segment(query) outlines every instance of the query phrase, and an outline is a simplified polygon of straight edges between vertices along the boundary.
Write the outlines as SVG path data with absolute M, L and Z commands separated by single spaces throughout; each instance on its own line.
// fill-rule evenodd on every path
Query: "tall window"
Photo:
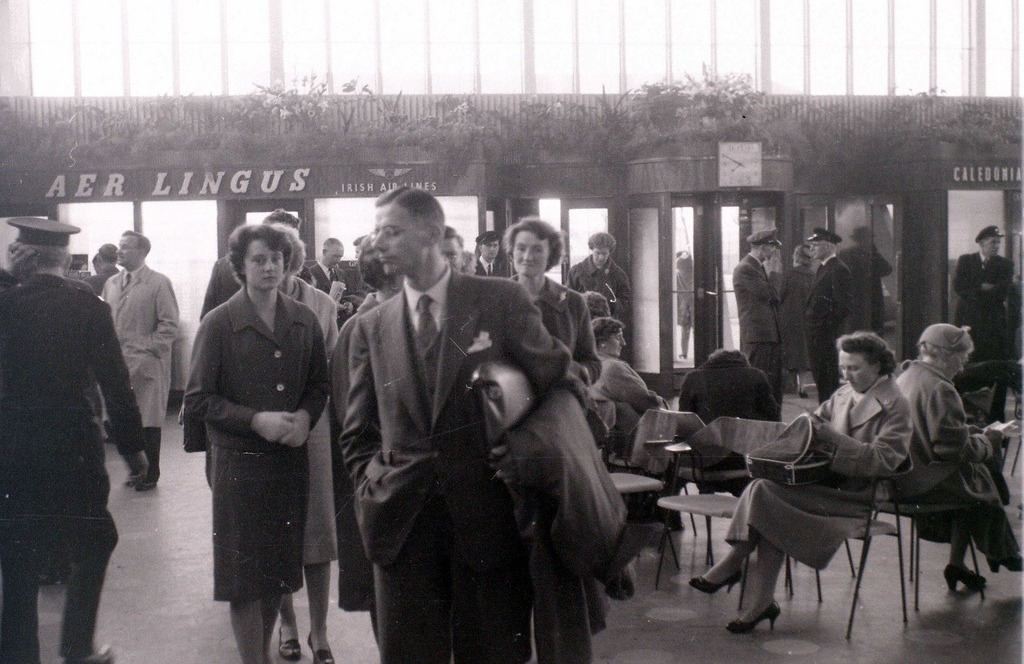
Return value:
M 888 93 L 888 0 L 860 0 L 852 3 L 853 63 L 853 94 L 872 95 L 883 95 Z
M 310 75 L 316 75 L 319 81 L 324 81 L 328 68 L 326 48 L 325 7 L 325 0 L 289 0 L 282 4 L 283 71 L 286 85 Z
M 462 0 L 428 0 L 431 50 L 431 92 L 436 93 L 463 93 L 472 92 L 474 88 L 474 64 L 476 57 L 474 38 L 476 33 L 473 3 Z
M 381 52 L 383 88 L 382 92 L 388 94 L 403 92 L 407 94 L 421 94 L 426 92 L 426 30 L 424 0 L 380 0 L 381 24 Z
M 380 92 L 376 85 L 377 70 L 376 57 L 376 26 L 374 3 L 354 0 L 346 0 L 342 2 L 332 2 L 330 19 L 331 49 L 331 68 L 337 92 L 344 82 L 354 79 L 358 79 L 358 86 L 368 85 L 376 92 Z
M 571 92 L 573 83 L 572 4 L 570 0 L 544 0 L 534 3 L 534 19 L 536 82 L 538 93 L 546 93 Z
M 936 0 L 936 19 L 937 33 L 936 38 L 937 90 L 938 94 L 955 95 L 964 95 L 964 72 L 966 52 L 963 41 L 963 4 L 961 0 Z
M 757 54 L 756 50 L 757 38 L 757 3 L 753 0 L 716 0 L 717 57 L 717 72 L 722 73 L 734 73 L 749 74 L 757 81 Z
M 178 11 L 180 92 L 185 95 L 192 94 L 225 94 L 222 84 L 222 71 L 221 24 L 219 10 L 208 0 L 176 0 Z M 251 92 L 251 87 L 244 91 Z
M 917 94 L 929 92 L 929 0 L 901 0 L 895 3 L 895 38 L 896 94 Z
M 770 19 L 771 91 L 776 94 L 800 94 L 804 92 L 804 0 L 773 0 L 770 7 Z
M 121 5 L 120 0 L 92 0 L 87 3 L 80 2 L 78 15 L 80 42 L 81 84 L 82 94 L 86 96 L 115 96 L 124 94 L 123 61 L 122 54 Z
M 1012 13 L 1012 4 L 1008 2 L 998 2 L 990 0 L 986 4 L 986 72 L 986 94 L 992 96 L 1009 96 L 1012 92 L 1012 30 L 1013 26 Z M 1024 26 L 1019 24 L 1018 31 Z
M 820 94 L 842 95 L 846 93 L 846 24 L 845 7 L 832 0 L 811 0 L 809 4 L 810 34 L 809 60 L 810 64 L 810 94 Z
M 578 0 L 580 41 L 579 45 L 580 93 L 599 93 L 603 91 L 613 94 L 619 92 L 619 34 L 618 3 L 605 0 Z
M 130 77 L 129 80 L 131 95 L 154 96 L 173 93 L 172 32 L 172 9 L 171 0 L 148 0 L 144 3 L 132 2 L 125 3 Z
M 32 90 L 35 96 L 72 96 L 75 91 L 74 71 L 72 64 L 74 57 L 71 0 L 38 0 L 29 6 L 29 18 L 31 45 Z
M 254 84 L 267 85 L 271 83 L 270 71 L 269 15 L 264 4 L 261 11 L 255 11 L 251 0 L 222 0 L 225 4 L 225 31 L 227 39 L 228 81 L 228 94 L 237 95 L 248 94 L 254 91 Z
M 667 72 L 666 63 L 665 0 L 631 0 L 625 3 L 625 63 L 627 88 L 635 88 L 644 83 L 664 80 Z
M 672 28 L 672 59 L 673 79 L 682 80 L 687 74 L 699 79 L 704 68 L 711 68 L 712 63 L 711 42 L 712 31 L 711 0 L 672 0 L 671 14 Z

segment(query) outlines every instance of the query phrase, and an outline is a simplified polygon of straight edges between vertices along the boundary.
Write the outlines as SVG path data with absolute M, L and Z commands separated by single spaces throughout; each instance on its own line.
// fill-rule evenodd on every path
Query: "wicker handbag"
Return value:
M 752 477 L 766 479 L 785 485 L 795 486 L 820 482 L 828 475 L 832 459 L 831 454 L 814 447 L 814 431 L 811 416 L 805 413 L 799 416 L 772 441 L 746 454 L 747 469 Z

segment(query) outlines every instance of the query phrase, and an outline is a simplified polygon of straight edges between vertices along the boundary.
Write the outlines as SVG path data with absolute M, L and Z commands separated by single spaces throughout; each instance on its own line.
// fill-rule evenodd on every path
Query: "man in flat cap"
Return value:
M 40 663 L 37 629 L 38 576 L 54 559 L 67 557 L 71 563 L 60 650 L 66 662 L 100 664 L 114 661 L 108 649 L 96 652 L 93 642 L 98 605 L 109 557 L 117 542 L 117 529 L 107 509 L 109 486 L 98 420 L 85 395 L 95 382 L 101 387 L 111 424 L 134 477 L 143 477 L 146 471 L 141 420 L 108 307 L 84 287 L 62 278 L 70 261 L 67 236 L 80 231 L 76 227 L 46 219 L 23 217 L 7 221 L 21 231 L 7 253 L 11 271 L 21 284 L 0 295 L 0 385 L 0 432 L 0 571 L 3 581 L 3 613 L 0 619 L 0 662 Z
M 107 280 L 118 272 L 117 263 L 117 246 L 112 244 L 106 243 L 101 246 L 92 261 L 93 266 L 95 270 L 95 274 L 84 279 L 84 282 L 88 284 L 97 296 L 101 296 L 103 288 Z
M 480 276 L 491 276 L 507 278 L 511 276 L 511 268 L 509 262 L 501 250 L 501 234 L 493 230 L 489 230 L 477 236 L 476 241 L 477 259 L 475 263 L 475 275 Z
M 852 275 L 847 265 L 836 256 L 837 245 L 842 241 L 841 237 L 826 229 L 816 228 L 806 241 L 810 245 L 812 257 L 821 263 L 815 276 L 805 309 L 805 329 L 808 353 L 820 403 L 828 399 L 839 386 L 838 352 L 835 343 L 842 331 L 844 322 L 849 315 L 852 289 Z
M 953 280 L 953 288 L 957 296 L 954 312 L 954 324 L 958 326 L 968 326 L 975 346 L 970 358 L 971 363 L 1012 360 L 1013 356 L 1008 324 L 1007 301 L 1012 292 L 1013 262 L 999 254 L 1003 234 L 997 226 L 992 225 L 982 229 L 975 238 L 980 251 L 960 256 L 956 263 Z M 1002 420 L 1004 416 L 1005 398 L 1005 386 L 1001 386 L 993 396 L 990 418 Z
M 142 416 L 145 436 L 145 451 L 149 465 L 145 480 L 132 483 L 138 492 L 155 488 L 160 476 L 161 429 L 165 419 L 171 379 L 172 346 L 178 331 L 179 312 L 170 278 L 146 266 L 146 259 L 151 249 L 150 239 L 134 231 L 124 231 L 118 249 L 118 264 L 124 268 L 120 274 L 109 279 L 104 286 L 103 297 L 111 309 L 117 334 Z
M 777 238 L 777 229 L 771 228 L 754 232 L 746 238 L 751 250 L 733 269 L 733 285 L 737 304 L 740 329 L 740 349 L 748 358 L 752 366 L 761 370 L 766 374 L 777 404 L 782 403 L 782 378 L 781 339 L 778 318 L 779 295 L 768 274 L 768 264 L 778 252 L 781 243 Z

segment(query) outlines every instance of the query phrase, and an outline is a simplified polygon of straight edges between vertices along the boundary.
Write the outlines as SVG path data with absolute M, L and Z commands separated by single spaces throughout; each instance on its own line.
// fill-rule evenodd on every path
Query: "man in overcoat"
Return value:
M 631 294 L 630 280 L 623 269 L 611 258 L 617 244 L 615 237 L 606 232 L 599 232 L 592 235 L 588 240 L 588 247 L 592 254 L 569 269 L 568 286 L 577 292 L 595 291 L 605 296 L 609 303 L 612 316 L 625 324 L 628 332 Z
M 777 239 L 777 229 L 771 228 L 758 231 L 746 237 L 751 250 L 733 269 L 733 285 L 737 303 L 740 331 L 740 348 L 750 361 L 751 366 L 762 370 L 768 378 L 775 401 L 782 404 L 782 347 L 778 318 L 779 294 L 769 279 L 766 265 L 777 252 L 782 243 Z
M 455 664 L 518 663 L 530 660 L 530 586 L 526 550 L 518 532 L 508 489 L 490 466 L 477 397 L 469 388 L 474 370 L 484 361 L 504 359 L 525 372 L 536 394 L 543 394 L 565 378 L 570 359 L 569 351 L 549 335 L 525 290 L 515 282 L 453 273 L 441 252 L 445 216 L 436 198 L 425 191 L 403 187 L 387 192 L 377 200 L 375 247 L 379 248 L 383 264 L 405 275 L 403 292 L 355 319 L 351 340 L 348 403 L 340 444 L 356 489 L 356 511 L 366 551 L 374 566 L 380 652 L 383 664 L 448 664 L 454 655 Z
M 501 249 L 501 235 L 498 231 L 490 230 L 478 235 L 476 239 L 477 256 L 475 262 L 475 275 L 480 276 L 490 276 L 506 278 L 511 276 L 511 266 L 507 257 Z
M 143 477 L 146 471 L 141 420 L 108 308 L 84 285 L 61 278 L 70 260 L 67 248 L 69 235 L 80 231 L 76 227 L 46 219 L 22 217 L 7 222 L 20 229 L 18 238 L 10 247 L 11 270 L 21 284 L 0 294 L 0 385 L 0 539 L 0 572 L 3 589 L 3 612 L 0 621 L 0 662 L 39 664 L 37 601 L 39 576 L 55 558 L 67 556 L 70 566 L 60 651 L 67 663 L 105 664 L 114 661 L 108 649 L 95 651 L 93 641 L 97 612 L 108 560 L 117 542 L 117 530 L 106 505 L 109 489 L 98 417 L 85 396 L 96 382 L 101 387 L 112 426 L 134 477 Z
M 160 475 L 161 428 L 165 418 L 170 387 L 172 345 L 177 335 L 179 312 L 170 278 L 147 267 L 145 260 L 151 249 L 151 243 L 143 234 L 127 230 L 120 239 L 118 250 L 118 263 L 123 269 L 121 273 L 108 279 L 103 290 L 103 298 L 111 308 L 115 326 L 143 422 L 145 437 L 145 451 L 149 467 L 146 478 L 133 484 L 137 491 L 149 490 L 155 487 Z
M 838 353 L 834 344 L 842 332 L 844 320 L 849 316 L 852 287 L 852 276 L 848 267 L 836 255 L 837 246 L 843 239 L 836 234 L 823 228 L 815 228 L 812 234 L 805 241 L 810 245 L 813 258 L 821 263 L 816 273 L 805 309 L 805 330 L 808 354 L 818 394 L 819 403 L 823 403 L 835 392 L 839 385 Z

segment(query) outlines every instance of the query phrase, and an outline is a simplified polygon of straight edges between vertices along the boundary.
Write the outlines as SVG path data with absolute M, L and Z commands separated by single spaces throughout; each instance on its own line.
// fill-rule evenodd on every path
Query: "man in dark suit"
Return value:
M 477 257 L 475 263 L 475 275 L 480 276 L 490 276 L 506 278 L 511 277 L 511 267 L 506 255 L 501 250 L 501 233 L 491 230 L 478 235 L 476 239 Z
M 740 349 L 748 358 L 751 366 L 762 370 L 768 378 L 775 401 L 782 404 L 782 349 L 778 318 L 779 295 L 769 279 L 766 265 L 778 252 L 781 243 L 777 238 L 777 229 L 771 228 L 758 231 L 746 237 L 751 250 L 733 269 L 733 285 L 737 304 L 740 329 Z
M 344 254 L 344 245 L 339 239 L 331 237 L 324 240 L 321 257 L 307 269 L 312 280 L 312 285 L 325 293 L 331 294 L 332 284 L 341 280 L 340 264 Z
M 381 660 L 385 664 L 448 664 L 453 656 L 456 664 L 517 663 L 530 659 L 530 583 L 527 567 L 527 553 L 516 527 L 509 491 L 487 463 L 488 454 L 478 402 L 469 387 L 474 370 L 484 361 L 507 360 L 525 372 L 536 394 L 543 394 L 565 378 L 570 359 L 569 351 L 549 335 L 525 290 L 514 282 L 453 273 L 441 252 L 445 216 L 436 198 L 422 190 L 402 187 L 383 194 L 377 201 L 375 246 L 385 267 L 405 274 L 404 292 L 356 318 L 351 340 L 348 405 L 340 443 L 356 488 L 356 508 L 366 552 L 373 562 Z
M 839 385 L 838 352 L 834 344 L 842 332 L 844 320 L 849 316 L 852 288 L 852 276 L 850 270 L 836 255 L 837 246 L 843 239 L 836 234 L 823 228 L 815 228 L 811 236 L 806 239 L 811 248 L 812 257 L 820 262 L 805 308 L 805 329 L 808 353 L 820 403 L 828 399 Z
M 84 285 L 61 278 L 70 260 L 67 248 L 69 235 L 80 231 L 76 227 L 46 219 L 22 217 L 7 222 L 20 230 L 9 255 L 13 277 L 22 283 L 0 295 L 0 354 L 3 358 L 0 403 L 0 490 L 0 574 L 3 580 L 3 613 L 0 619 L 0 661 L 39 664 L 37 601 L 39 576 L 53 560 L 68 557 L 70 568 L 60 650 L 67 663 L 105 664 L 114 661 L 108 648 L 95 650 L 93 641 L 97 612 L 107 564 L 117 541 L 116 527 L 107 508 L 109 485 L 97 416 L 85 395 L 98 382 L 119 447 L 129 464 L 133 478 L 140 481 L 146 474 L 142 424 L 109 308 Z
M 1007 304 L 1008 297 L 1014 297 L 1013 284 L 1013 262 L 999 254 L 1003 233 L 995 225 L 986 227 L 979 232 L 975 240 L 979 246 L 979 252 L 961 255 L 956 262 L 953 280 L 953 288 L 958 297 L 954 317 L 954 324 L 958 326 L 968 326 L 975 348 L 970 358 L 970 363 L 1013 360 L 1013 353 L 1009 331 Z M 1003 420 L 1005 416 L 1006 382 L 995 382 L 989 417 L 992 421 Z
M 94 257 L 92 262 L 96 273 L 84 279 L 96 295 L 100 296 L 107 279 L 118 273 L 117 258 L 117 254 L 118 246 L 108 243 L 101 246 Z

